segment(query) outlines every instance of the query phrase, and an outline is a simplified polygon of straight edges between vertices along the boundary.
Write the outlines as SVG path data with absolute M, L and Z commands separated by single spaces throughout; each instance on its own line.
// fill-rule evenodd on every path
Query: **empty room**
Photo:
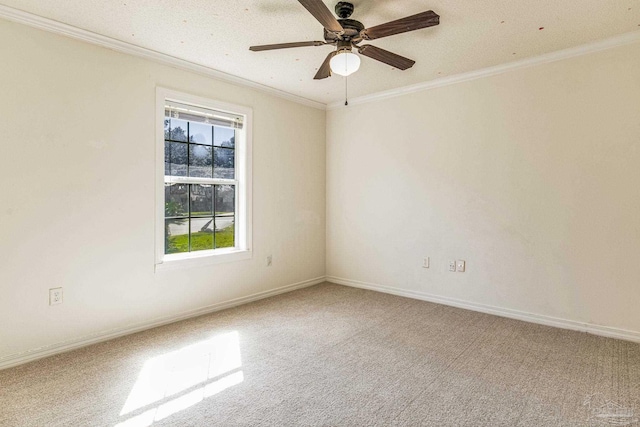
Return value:
M 176 426 L 278 426 L 581 427 L 640 426 L 640 165 L 640 0 L 479 1 L 285 0 L 0 0 L 0 101 L 1 148 L 0 223 L 0 427 L 75 426 L 141 427 Z

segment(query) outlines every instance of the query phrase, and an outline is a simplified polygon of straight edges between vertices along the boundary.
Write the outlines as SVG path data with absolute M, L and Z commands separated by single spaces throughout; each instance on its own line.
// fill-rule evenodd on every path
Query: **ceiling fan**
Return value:
M 337 46 L 336 50 L 329 53 L 313 79 L 323 79 L 331 76 L 332 72 L 345 76 L 357 71 L 360 64 L 360 58 L 351 51 L 355 48 L 360 54 L 384 63 L 401 70 L 406 70 L 414 65 L 415 61 L 369 44 L 359 45 L 364 40 L 368 41 L 406 32 L 434 26 L 439 24 L 439 16 L 431 10 L 376 26 L 367 28 L 360 22 L 349 18 L 355 9 L 352 3 L 340 1 L 335 5 L 335 12 L 340 19 L 336 19 L 322 0 L 297 0 L 324 26 L 324 41 L 313 41 L 251 46 L 250 51 L 260 51 L 299 47 L 330 45 Z

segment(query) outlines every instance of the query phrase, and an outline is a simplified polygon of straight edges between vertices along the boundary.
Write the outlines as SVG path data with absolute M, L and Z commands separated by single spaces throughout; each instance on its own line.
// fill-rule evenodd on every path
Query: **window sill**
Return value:
M 182 254 L 174 254 L 165 256 L 162 262 L 155 264 L 155 272 L 186 268 L 197 267 L 250 259 L 253 255 L 250 249 L 240 249 L 234 248 L 234 249 L 210 251 L 194 252 Z

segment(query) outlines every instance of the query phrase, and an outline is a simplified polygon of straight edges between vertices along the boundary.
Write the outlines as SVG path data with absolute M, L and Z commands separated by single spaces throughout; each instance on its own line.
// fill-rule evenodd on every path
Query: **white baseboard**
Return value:
M 238 298 L 175 314 L 135 324 L 122 328 L 113 329 L 58 343 L 6 356 L 0 358 L 0 370 L 12 367 L 43 358 L 123 336 L 183 320 L 237 306 L 291 291 L 315 285 L 325 281 L 325 276 L 304 281 Z
M 640 342 L 640 332 L 570 320 L 550 316 L 531 313 L 500 307 L 486 305 L 454 298 L 439 296 L 417 291 L 406 290 L 331 276 L 327 276 L 325 281 L 337 284 L 376 291 L 456 307 L 523 321 L 566 329 L 590 333 L 596 335 L 636 342 Z

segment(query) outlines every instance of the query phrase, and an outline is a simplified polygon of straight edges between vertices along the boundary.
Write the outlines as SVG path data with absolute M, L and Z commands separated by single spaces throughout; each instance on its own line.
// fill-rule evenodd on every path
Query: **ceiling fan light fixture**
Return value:
M 359 56 L 348 50 L 339 51 L 339 52 L 331 58 L 330 63 L 330 67 L 332 72 L 338 75 L 347 76 L 354 73 L 359 69 L 361 60 L 360 60 Z

